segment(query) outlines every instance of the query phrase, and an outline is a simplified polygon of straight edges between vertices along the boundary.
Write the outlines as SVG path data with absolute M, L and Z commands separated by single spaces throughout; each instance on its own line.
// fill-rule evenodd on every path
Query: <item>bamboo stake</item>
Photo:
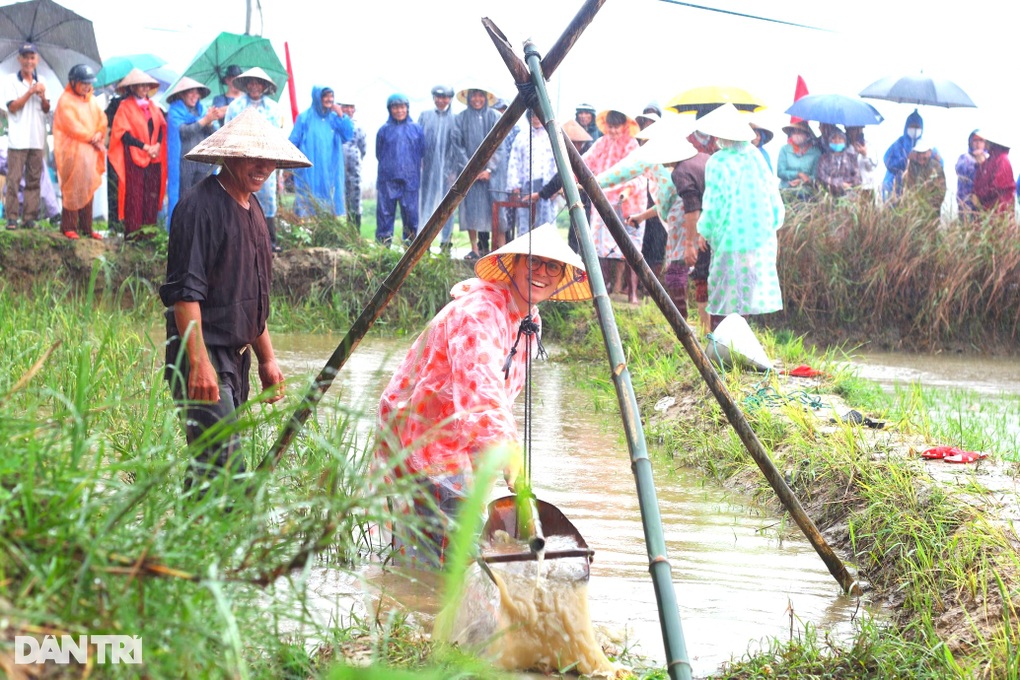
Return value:
M 822 536 L 757 437 L 740 408 L 731 396 L 686 322 L 627 234 L 623 225 L 592 173 L 572 145 L 566 145 L 573 170 L 592 202 L 593 207 L 602 217 L 628 263 L 637 273 L 639 279 L 668 322 L 723 410 L 733 428 L 785 507 L 790 513 L 828 569 L 847 594 L 861 595 L 860 586 Z
M 468 191 L 495 151 L 526 110 L 524 98 L 519 93 L 509 107 L 486 136 L 438 207 L 351 327 L 305 394 L 297 408 L 266 455 L 258 466 L 258 470 L 272 470 L 278 465 L 287 449 L 330 386 L 338 372 L 407 278 L 410 271 L 428 250 L 431 243 Z M 606 0 L 587 0 L 550 51 L 545 68 L 550 75 L 556 69 L 571 47 L 595 16 Z
M 553 152 L 570 208 L 571 223 L 577 235 L 590 284 L 621 412 L 637 490 L 651 577 L 655 593 L 669 676 L 674 680 L 690 680 L 691 668 L 682 629 L 670 563 L 667 554 L 651 464 L 648 454 L 637 402 L 614 316 L 576 184 L 570 171 L 563 137 L 553 114 L 546 90 L 542 67 L 537 49 L 529 40 L 525 45 L 525 54 L 537 100 L 536 112 L 541 118 L 550 137 Z M 520 73 L 519 66 L 511 66 L 511 72 Z

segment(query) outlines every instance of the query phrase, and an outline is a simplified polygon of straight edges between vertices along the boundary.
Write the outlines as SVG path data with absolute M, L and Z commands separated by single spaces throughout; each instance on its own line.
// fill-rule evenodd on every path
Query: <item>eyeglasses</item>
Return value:
M 553 260 L 544 260 L 533 256 L 529 258 L 529 268 L 532 273 L 538 273 L 544 265 L 547 275 L 554 277 L 560 276 L 564 270 L 564 266 L 561 262 Z

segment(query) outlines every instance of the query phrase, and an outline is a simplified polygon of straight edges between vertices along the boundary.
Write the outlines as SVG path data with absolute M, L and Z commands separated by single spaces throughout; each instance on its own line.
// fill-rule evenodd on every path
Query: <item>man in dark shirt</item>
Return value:
M 223 165 L 220 173 L 204 179 L 176 204 L 169 239 L 166 283 L 159 290 L 167 309 L 166 377 L 176 402 L 182 409 L 187 439 L 190 445 L 217 422 L 236 423 L 236 411 L 248 398 L 252 351 L 258 360 L 258 372 L 263 390 L 274 389 L 267 404 L 283 398 L 284 378 L 276 360 L 267 326 L 272 253 L 266 218 L 255 194 L 274 169 L 311 166 L 306 157 L 254 110 L 250 108 L 193 148 L 186 159 Z M 190 466 L 187 488 L 215 476 L 222 467 L 236 473 L 245 471 L 236 428 L 227 426 L 227 436 L 210 436 Z

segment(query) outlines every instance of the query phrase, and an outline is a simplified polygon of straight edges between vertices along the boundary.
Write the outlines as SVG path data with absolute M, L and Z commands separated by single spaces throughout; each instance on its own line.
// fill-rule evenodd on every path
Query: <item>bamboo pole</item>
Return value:
M 266 455 L 258 466 L 258 470 L 270 470 L 276 467 L 297 434 L 331 385 L 336 375 L 406 279 L 410 271 L 428 250 L 431 243 L 468 191 L 495 151 L 526 110 L 526 102 L 519 93 L 509 107 L 486 136 L 436 210 L 363 310 L 306 392 L 297 408 Z M 606 0 L 586 0 L 550 51 L 545 67 L 548 73 L 554 72 L 571 47 L 593 19 Z
M 525 54 L 537 100 L 537 111 L 551 139 L 553 152 L 570 208 L 570 218 L 581 248 L 581 255 L 586 267 L 620 408 L 637 489 L 650 571 L 655 592 L 669 675 L 674 680 L 690 680 L 691 668 L 682 629 L 670 563 L 667 554 L 654 482 L 652 465 L 648 455 L 638 406 L 614 316 L 578 191 L 570 170 L 563 137 L 553 114 L 546 90 L 542 67 L 537 49 L 529 40 L 525 45 Z
M 785 507 L 790 513 L 828 569 L 847 594 L 861 595 L 859 584 L 827 543 L 771 459 L 741 410 L 728 391 L 686 322 L 627 234 L 625 228 L 600 187 L 595 177 L 572 145 L 567 145 L 572 167 L 578 181 L 592 200 L 593 207 L 602 217 L 629 264 L 637 273 L 639 279 L 663 314 L 726 415 L 731 425 Z

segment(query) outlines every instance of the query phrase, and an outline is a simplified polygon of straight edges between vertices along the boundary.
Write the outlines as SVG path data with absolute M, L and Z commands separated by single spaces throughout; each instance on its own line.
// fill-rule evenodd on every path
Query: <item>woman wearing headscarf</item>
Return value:
M 851 189 L 858 187 L 861 183 L 857 154 L 848 148 L 846 134 L 842 126 L 834 125 L 828 130 L 825 140 L 824 150 L 816 168 L 817 182 L 833 196 L 843 196 Z
M 816 143 L 815 135 L 806 121 L 801 121 L 781 128 L 788 137 L 788 143 L 781 148 L 777 160 L 776 173 L 780 180 L 779 189 L 787 190 L 795 197 L 801 199 L 809 198 L 813 194 L 816 175 L 817 164 L 821 157 L 821 151 Z
M 106 166 L 105 139 L 107 128 L 107 118 L 93 96 L 93 84 L 97 76 L 89 66 L 81 64 L 70 69 L 67 86 L 57 103 L 53 121 L 54 156 L 62 193 L 61 227 L 66 238 L 76 239 L 83 234 L 99 240 L 103 237 L 92 228 L 94 192 L 100 187 Z
M 155 225 L 165 195 L 167 180 L 167 123 L 162 111 L 149 97 L 158 89 L 158 81 L 136 67 L 119 83 L 117 89 L 124 97 L 114 116 L 109 152 L 110 162 L 118 176 L 118 213 L 124 224 L 125 238 L 134 239 L 142 226 Z
M 989 157 L 977 167 L 974 182 L 974 195 L 983 211 L 1004 214 L 1013 217 L 1015 205 L 1015 188 L 1013 171 L 1008 157 L 1009 149 L 1006 137 L 994 129 L 986 131 L 982 129 L 977 132 L 984 139 Z
M 712 253 L 708 285 L 709 293 L 708 311 L 711 315 L 712 331 L 727 314 L 761 314 L 781 310 L 783 305 L 776 265 L 778 247 L 776 233 L 783 223 L 785 215 L 784 204 L 760 153 L 750 142 L 754 136 L 744 114 L 739 113 L 730 103 L 706 115 L 699 123 L 699 130 L 716 138 L 720 149 L 707 161 L 705 173 L 705 192 L 697 229 L 711 247 Z
M 593 174 L 597 175 L 608 170 L 640 147 L 635 136 L 639 131 L 639 125 L 634 119 L 619 111 L 606 110 L 599 113 L 596 119 L 597 126 L 603 134 L 582 157 Z M 623 276 L 625 265 L 622 252 L 599 214 L 595 212 L 591 217 L 592 237 L 607 281 L 614 281 L 613 292 L 623 293 Z M 606 198 L 616 209 L 622 219 L 643 213 L 647 205 L 647 180 L 642 174 L 605 192 Z M 644 221 L 634 224 L 625 224 L 628 234 L 638 249 L 642 248 L 644 233 Z
M 212 173 L 212 166 L 187 160 L 184 156 L 196 145 L 215 131 L 215 123 L 224 117 L 227 108 L 210 107 L 207 111 L 201 100 L 210 95 L 210 89 L 192 78 L 183 76 L 164 100 L 170 104 L 167 115 L 168 132 L 167 137 L 167 229 L 169 230 L 173 211 L 180 196 L 202 179 Z
M 540 348 L 541 323 L 536 305 L 546 300 L 575 301 L 590 299 L 591 292 L 582 261 L 557 234 L 555 224 L 544 225 L 476 261 L 474 278 L 456 284 L 451 292 L 453 300 L 436 315 L 411 347 L 382 394 L 378 410 L 378 438 L 375 454 L 376 466 L 388 480 L 410 478 L 417 487 L 417 498 L 405 511 L 431 523 L 420 536 L 404 527 L 394 527 L 393 546 L 398 557 L 441 566 L 446 548 L 446 524 L 462 502 L 482 455 L 497 446 L 519 449 L 514 402 L 524 387 L 528 364 Z M 511 465 L 503 472 L 508 485 L 513 489 L 515 471 Z
M 961 155 L 956 164 L 955 169 L 957 176 L 957 202 L 960 216 L 966 219 L 981 209 L 974 197 L 974 182 L 978 167 L 988 159 L 985 141 L 979 134 L 979 130 L 974 130 L 968 137 L 967 144 L 968 148 L 967 152 Z
M 452 152 L 450 169 L 454 174 L 459 175 L 492 127 L 498 122 L 500 114 L 492 107 L 497 100 L 494 94 L 478 88 L 470 88 L 459 91 L 456 98 L 468 108 L 456 115 L 450 137 Z M 492 196 L 489 190 L 489 182 L 500 166 L 504 153 L 502 144 L 490 158 L 485 168 L 478 176 L 461 202 L 458 214 L 461 231 L 468 231 L 472 250 L 464 258 L 473 262 L 488 252 L 489 235 L 492 230 Z

